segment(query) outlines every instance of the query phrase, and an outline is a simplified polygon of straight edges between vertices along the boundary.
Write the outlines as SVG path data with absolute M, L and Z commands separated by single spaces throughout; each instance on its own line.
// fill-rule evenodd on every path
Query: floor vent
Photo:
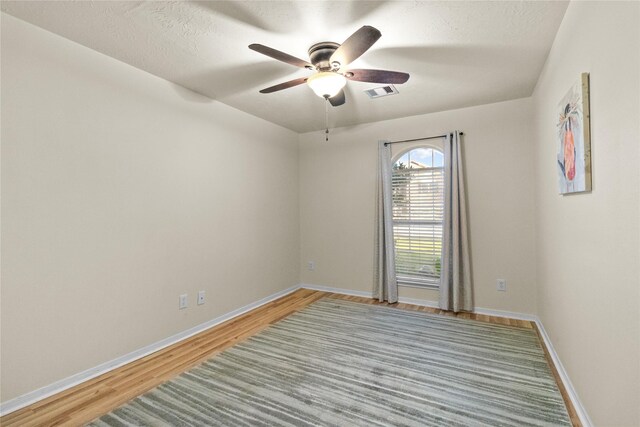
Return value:
M 391 95 L 398 94 L 399 93 L 395 86 L 391 85 L 387 85 L 387 86 L 380 87 L 372 89 L 366 90 L 365 91 L 370 98 L 377 98 Z

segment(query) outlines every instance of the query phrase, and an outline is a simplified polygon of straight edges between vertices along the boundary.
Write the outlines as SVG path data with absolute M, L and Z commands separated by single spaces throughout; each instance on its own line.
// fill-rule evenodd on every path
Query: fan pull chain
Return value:
M 329 122 L 328 124 L 329 116 L 329 100 L 327 96 L 325 99 L 325 123 L 326 127 L 325 134 L 325 141 L 328 142 L 329 130 Z

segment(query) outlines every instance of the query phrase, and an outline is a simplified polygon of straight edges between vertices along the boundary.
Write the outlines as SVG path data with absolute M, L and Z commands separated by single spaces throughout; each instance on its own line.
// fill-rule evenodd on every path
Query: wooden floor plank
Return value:
M 305 289 L 301 289 L 170 346 L 22 409 L 0 418 L 0 426 L 35 426 L 82 425 L 124 404 L 130 400 L 192 368 L 230 347 L 256 334 L 270 325 L 322 298 L 333 298 L 369 304 L 381 305 L 404 310 L 412 310 L 523 328 L 536 329 L 533 322 L 469 313 L 455 313 L 433 308 L 404 303 L 390 304 L 369 298 L 343 295 Z M 545 347 L 546 355 L 569 411 L 574 426 L 580 426 L 579 421 Z

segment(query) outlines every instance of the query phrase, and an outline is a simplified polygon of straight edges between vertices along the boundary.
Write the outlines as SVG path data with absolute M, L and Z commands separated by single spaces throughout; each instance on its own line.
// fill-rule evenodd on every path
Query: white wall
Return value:
M 501 103 L 373 123 L 331 130 L 329 143 L 320 132 L 301 134 L 300 158 L 301 278 L 302 283 L 370 292 L 373 281 L 373 260 L 377 155 L 378 139 L 399 140 L 440 134 L 457 129 L 465 132 L 463 146 L 465 159 L 474 290 L 476 306 L 525 313 L 535 313 L 535 290 L 533 176 L 531 121 L 532 107 L 529 98 Z M 437 292 L 401 287 L 400 296 L 437 300 Z M 496 278 L 507 279 L 508 292 L 496 292 Z M 316 262 L 316 271 L 308 271 L 306 263 L 311 260 Z M 383 98 L 370 102 L 385 102 Z
M 2 273 L 1 338 L 2 402 L 169 336 L 298 283 L 298 203 L 297 134 L 208 99 L 2 13 Z M 178 294 L 189 293 L 190 308 L 178 311 Z M 195 305 L 195 293 L 206 289 L 208 301 L 204 306 Z
M 539 315 L 582 401 L 595 424 L 601 426 L 640 426 L 640 226 L 640 166 L 640 2 L 572 2 L 567 11 L 534 94 L 536 121 L 535 157 L 538 305 Z M 558 195 L 555 164 L 557 104 L 582 72 L 590 72 L 593 187 L 592 193 L 566 196 Z

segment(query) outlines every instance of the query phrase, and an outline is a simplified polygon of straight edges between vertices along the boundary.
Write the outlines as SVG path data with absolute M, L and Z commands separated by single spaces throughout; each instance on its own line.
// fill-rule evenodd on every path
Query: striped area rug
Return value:
M 91 426 L 128 426 L 132 425 L 167 426 L 445 426 L 571 426 L 570 420 L 536 334 L 532 330 L 334 299 L 324 298 L 189 371 L 92 422 Z

